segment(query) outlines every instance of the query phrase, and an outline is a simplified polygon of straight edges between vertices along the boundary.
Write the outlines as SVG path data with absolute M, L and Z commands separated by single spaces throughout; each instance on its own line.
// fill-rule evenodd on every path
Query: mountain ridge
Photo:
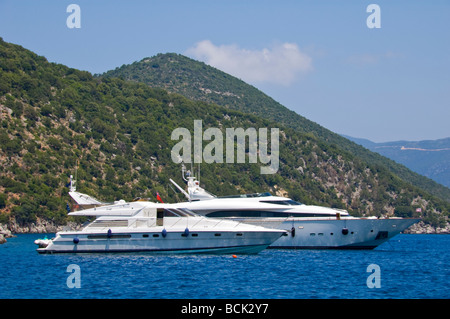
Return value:
M 445 138 L 433 140 L 409 141 L 402 140 L 398 141 L 382 142 L 374 142 L 367 139 L 363 139 L 346 136 L 345 137 L 361 145 L 374 152 L 376 152 L 397 162 L 404 165 L 414 171 L 420 174 L 432 179 L 446 187 L 450 187 L 450 138 Z

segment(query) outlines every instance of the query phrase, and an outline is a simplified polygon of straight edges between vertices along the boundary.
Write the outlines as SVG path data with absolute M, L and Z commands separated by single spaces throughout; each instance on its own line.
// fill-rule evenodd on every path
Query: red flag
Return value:
M 157 200 L 161 202 L 162 203 L 164 203 L 160 196 L 158 192 L 157 193 L 157 197 L 156 195 Z

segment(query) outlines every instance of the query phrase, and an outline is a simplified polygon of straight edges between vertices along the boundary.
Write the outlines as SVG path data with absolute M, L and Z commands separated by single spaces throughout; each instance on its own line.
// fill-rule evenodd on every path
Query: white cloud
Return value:
M 236 45 L 224 45 L 216 46 L 210 40 L 205 40 L 197 43 L 194 47 L 188 49 L 185 53 L 191 56 L 223 71 L 250 83 L 265 82 L 288 85 L 294 81 L 298 75 L 306 73 L 312 69 L 312 58 L 301 52 L 297 45 L 293 43 L 284 43 L 280 45 L 276 45 L 269 49 L 265 48 L 259 51 L 240 48 Z

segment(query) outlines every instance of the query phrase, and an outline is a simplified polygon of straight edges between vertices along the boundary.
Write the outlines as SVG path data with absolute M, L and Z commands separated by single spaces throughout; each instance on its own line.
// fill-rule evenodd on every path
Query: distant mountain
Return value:
M 434 140 L 412 141 L 397 141 L 380 143 L 376 143 L 369 140 L 345 136 L 347 138 L 363 146 L 372 151 L 387 157 L 403 165 L 420 174 L 430 178 L 443 185 L 450 187 L 450 138 Z
M 254 87 L 228 74 L 206 64 L 175 53 L 168 53 L 146 58 L 128 65 L 122 66 L 98 76 L 103 77 L 118 77 L 128 80 L 145 83 L 151 87 L 160 88 L 183 95 L 190 99 L 204 101 L 258 116 L 262 118 L 280 123 L 301 133 L 317 137 L 321 142 L 338 149 L 353 154 L 363 162 L 371 166 L 381 167 L 395 174 L 405 181 L 421 188 L 445 200 L 450 202 L 450 189 L 405 167 L 375 152 L 371 152 L 357 144 L 311 121 L 282 105 Z

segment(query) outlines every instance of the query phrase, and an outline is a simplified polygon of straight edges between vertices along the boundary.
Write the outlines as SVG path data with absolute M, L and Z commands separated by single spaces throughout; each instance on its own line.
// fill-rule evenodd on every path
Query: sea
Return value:
M 7 239 L 7 243 L 0 245 L 0 299 L 129 299 L 181 300 L 200 303 L 207 300 L 248 300 L 316 299 L 450 299 L 450 235 L 422 235 L 400 234 L 373 250 L 303 250 L 267 249 L 255 255 L 158 255 L 127 253 L 105 254 L 63 254 L 41 255 L 36 252 L 35 238 L 43 238 L 44 234 L 22 234 Z M 55 234 L 46 234 L 50 239 Z

